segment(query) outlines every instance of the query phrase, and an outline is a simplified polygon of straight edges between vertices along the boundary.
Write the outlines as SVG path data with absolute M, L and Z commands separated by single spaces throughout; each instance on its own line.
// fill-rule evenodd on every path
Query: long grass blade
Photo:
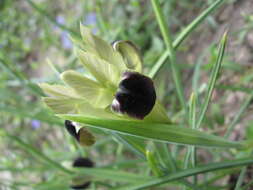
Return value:
M 212 94 L 216 83 L 221 66 L 221 65 L 223 58 L 225 50 L 225 48 L 227 40 L 227 33 L 224 33 L 224 34 L 220 43 L 218 54 L 218 56 L 215 64 L 213 67 L 208 85 L 207 90 L 207 92 L 205 96 L 204 101 L 201 107 L 198 122 L 197 120 L 196 128 L 199 128 L 207 110 Z
M 133 183 L 137 183 L 141 181 L 144 182 L 148 181 L 153 178 L 149 176 L 138 175 L 133 173 L 132 173 L 120 171 L 114 169 L 96 168 L 88 168 L 82 169 L 77 168 L 79 169 L 75 169 L 76 173 L 76 176 L 79 176 L 83 174 L 85 175 L 92 176 L 96 178 L 96 180 L 100 179 L 101 180 L 108 180 L 124 182 Z
M 236 125 L 240 120 L 242 115 L 243 115 L 244 112 L 250 104 L 253 98 L 253 94 L 251 91 L 251 93 L 248 97 L 243 103 L 240 108 L 238 112 L 228 127 L 224 137 L 227 138 L 230 136 Z
M 64 167 L 60 164 L 54 161 L 38 150 L 34 147 L 26 143 L 19 138 L 15 136 L 9 134 L 5 134 L 5 136 L 6 136 L 16 143 L 19 146 L 26 151 L 30 153 L 42 161 L 43 161 L 53 167 L 60 170 L 61 171 L 69 175 L 74 173 L 68 169 Z
M 36 4 L 31 0 L 26 0 L 27 2 L 31 7 L 42 15 L 43 15 L 43 17 L 47 19 L 55 25 L 60 28 L 64 30 L 69 32 L 72 35 L 76 37 L 81 38 L 80 34 L 77 32 L 71 29 L 66 26 L 55 21 L 55 19 L 50 16 L 46 11 L 42 9 Z
M 186 102 L 184 97 L 184 93 L 180 76 L 176 63 L 176 58 L 175 51 L 173 47 L 172 42 L 171 35 L 167 25 L 159 3 L 159 0 L 151 0 L 153 8 L 154 11 L 163 37 L 166 45 L 170 53 L 169 56 L 170 64 L 172 72 L 172 76 L 175 84 L 177 94 L 181 105 L 185 112 L 186 114 L 187 112 L 187 107 Z
M 174 49 L 177 49 L 184 40 L 185 39 L 193 32 L 208 16 L 220 6 L 225 0 L 217 0 L 209 7 L 196 18 L 186 27 L 182 30 L 172 44 Z M 170 49 L 167 49 L 161 56 L 157 62 L 152 68 L 150 71 L 149 76 L 152 78 L 154 78 L 160 69 L 164 64 L 166 59 L 170 56 Z
M 222 4 L 225 0 L 217 0 L 212 4 L 196 18 L 186 27 L 182 30 L 173 43 L 173 47 L 176 48 L 181 44 L 188 35 L 192 33 L 192 31 L 196 29 L 205 19 L 206 18 Z
M 164 177 L 159 178 L 155 178 L 151 180 L 148 182 L 143 183 L 139 183 L 134 185 L 127 186 L 122 188 L 118 188 L 117 190 L 137 190 L 144 189 L 170 182 L 176 180 L 195 175 L 203 173 L 210 172 L 218 170 L 222 170 L 230 168 L 243 166 L 253 164 L 253 160 L 251 156 L 250 158 L 240 159 L 231 161 L 227 161 L 216 163 L 209 164 L 190 169 L 182 170 Z
M 106 119 L 87 117 L 81 115 L 71 114 L 59 114 L 58 116 L 68 120 L 74 121 L 79 123 L 88 125 L 91 127 L 99 128 L 105 130 L 110 130 L 129 135 L 134 136 L 166 142 L 183 144 L 201 146 L 207 147 L 240 148 L 245 148 L 246 144 L 242 143 L 229 141 L 223 138 L 213 135 L 207 134 L 203 132 L 195 130 L 188 128 L 181 127 L 177 125 L 173 124 L 164 124 L 147 122 L 131 120 L 125 121 L 127 120 L 120 120 Z

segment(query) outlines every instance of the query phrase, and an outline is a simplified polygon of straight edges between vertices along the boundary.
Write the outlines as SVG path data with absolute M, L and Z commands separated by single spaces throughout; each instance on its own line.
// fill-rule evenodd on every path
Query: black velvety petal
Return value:
M 70 121 L 69 120 L 65 120 L 65 127 L 70 135 L 76 138 L 77 138 L 77 134 L 75 125 Z
M 81 185 L 72 185 L 71 188 L 76 190 L 80 190 L 85 189 L 89 187 L 91 182 L 87 182 Z
M 73 163 L 73 167 L 84 167 L 91 168 L 95 165 L 94 164 L 89 158 L 78 157 Z M 84 189 L 88 188 L 91 182 L 89 181 L 85 181 L 85 179 L 83 179 L 80 177 L 81 178 L 77 178 L 80 180 L 78 181 L 83 180 L 83 184 L 75 184 L 71 185 L 71 188 L 74 189 L 78 190 L 83 189 Z
M 153 82 L 150 78 L 141 74 L 137 72 L 126 72 L 123 74 L 123 78 L 119 85 L 119 88 L 116 94 L 112 104 L 112 109 L 117 112 L 124 113 L 125 113 L 131 117 L 133 117 L 139 119 L 143 119 L 146 115 L 150 113 L 155 104 L 156 98 L 156 94 Z
M 77 157 L 73 163 L 73 167 L 86 167 L 90 168 L 94 167 L 94 163 L 88 158 L 78 157 L 78 159 Z

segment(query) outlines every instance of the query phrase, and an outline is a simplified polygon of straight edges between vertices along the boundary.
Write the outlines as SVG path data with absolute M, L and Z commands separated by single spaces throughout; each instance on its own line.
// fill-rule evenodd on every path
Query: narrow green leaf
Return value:
M 243 183 L 243 181 L 247 171 L 247 167 L 243 167 L 237 180 L 236 185 L 234 190 L 241 190 L 241 187 Z
M 176 48 L 181 44 L 188 35 L 192 33 L 192 31 L 196 29 L 205 19 L 206 18 L 222 4 L 225 0 L 217 0 L 213 3 L 206 9 L 197 17 L 188 25 L 184 28 L 176 38 L 174 42 L 173 43 L 173 47 Z
M 177 49 L 186 37 L 190 35 L 195 28 L 196 28 L 215 10 L 219 7 L 224 0 L 217 0 L 215 2 L 196 18 L 186 27 L 180 33 L 174 41 L 173 41 L 172 45 L 174 49 Z M 171 56 L 171 52 L 169 48 L 161 55 L 161 56 L 157 62 L 152 68 L 150 71 L 149 75 L 152 79 L 153 78 L 155 77 L 159 70 L 164 64 L 167 57 Z
M 253 93 L 251 90 L 251 93 L 243 103 L 237 113 L 232 121 L 228 127 L 226 132 L 224 136 L 226 138 L 228 138 L 234 129 L 237 123 L 240 121 L 241 117 L 246 109 L 247 109 L 251 102 L 253 98 Z
M 181 78 L 176 62 L 176 57 L 175 50 L 173 47 L 172 42 L 172 38 L 169 30 L 167 25 L 166 24 L 165 18 L 161 9 L 160 5 L 159 0 L 151 0 L 153 9 L 155 13 L 156 17 L 158 23 L 163 37 L 167 48 L 168 48 L 169 52 L 170 52 L 169 55 L 170 64 L 172 72 L 172 76 L 174 81 L 177 94 L 178 98 L 182 108 L 184 109 L 185 113 L 187 113 L 187 107 L 184 95 L 184 92 L 182 84 Z
M 131 173 L 115 170 L 110 169 L 98 168 L 87 168 L 83 169 L 79 168 L 74 170 L 78 173 L 75 175 L 79 176 L 83 174 L 95 177 L 95 180 L 109 180 L 123 182 L 135 183 L 140 182 L 140 181 L 145 182 L 151 179 L 152 178 L 148 176 L 138 175 Z
M 57 115 L 63 118 L 69 120 L 74 121 L 94 127 L 102 129 L 107 129 L 119 132 L 125 134 L 161 141 L 169 142 L 174 143 L 185 144 L 208 147 L 239 148 L 243 148 L 243 144 L 236 142 L 229 141 L 223 138 L 216 136 L 207 134 L 203 132 L 187 128 L 184 128 L 174 124 L 164 124 L 147 122 L 131 120 L 127 121 L 128 120 L 120 120 L 104 119 L 92 117 L 88 117 L 80 115 L 63 114 L 61 115 Z
M 113 132 L 112 131 L 112 135 L 123 144 L 135 153 L 141 158 L 145 160 L 146 159 L 145 156 L 145 142 L 143 140 L 136 137 L 131 136 L 127 135 L 120 134 Z
M 39 151 L 39 150 L 23 141 L 19 138 L 15 136 L 9 134 L 5 134 L 5 136 L 7 136 L 9 138 L 19 146 L 26 151 L 30 153 L 45 163 L 46 163 L 55 168 L 58 169 L 63 172 L 69 175 L 73 174 L 74 173 L 70 170 L 64 167 L 60 164 L 54 161 L 48 157 L 43 153 Z
M 149 143 L 146 149 L 146 156 L 148 164 L 155 176 L 160 177 L 164 175 L 164 174 L 159 167 L 159 165 L 158 161 L 155 156 L 155 149 L 154 144 L 150 143 L 150 145 Z
M 117 190 L 136 190 L 145 189 L 151 187 L 160 185 L 166 183 L 176 180 L 184 178 L 190 176 L 198 174 L 203 173 L 209 172 L 217 170 L 225 169 L 247 165 L 253 164 L 253 160 L 251 156 L 250 158 L 241 159 L 230 161 L 226 161 L 217 163 L 213 163 L 205 165 L 190 169 L 188 169 L 176 172 L 167 176 L 159 178 L 154 178 L 151 180 L 147 182 L 140 183 L 133 185 L 128 186 L 121 188 L 117 188 Z
M 210 78 L 207 89 L 207 92 L 205 96 L 204 101 L 201 107 L 200 112 L 199 118 L 196 125 L 196 128 L 199 128 L 207 110 L 212 94 L 213 91 L 216 83 L 221 66 L 221 65 L 223 58 L 225 50 L 225 48 L 227 40 L 227 33 L 224 33 L 224 34 L 220 43 L 219 47 L 218 56 L 215 64 L 212 70 Z

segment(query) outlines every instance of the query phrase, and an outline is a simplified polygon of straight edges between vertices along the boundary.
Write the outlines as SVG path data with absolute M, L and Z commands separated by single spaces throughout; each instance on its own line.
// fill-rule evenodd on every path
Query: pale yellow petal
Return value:
M 61 76 L 62 80 L 68 85 L 72 88 L 73 88 L 76 93 L 81 97 L 85 99 L 89 102 L 95 107 L 102 108 L 104 108 L 111 104 L 111 103 L 113 99 L 113 94 L 110 90 L 105 88 L 101 85 L 95 81 L 92 80 L 84 76 L 77 72 L 71 70 L 69 71 L 65 71 Z

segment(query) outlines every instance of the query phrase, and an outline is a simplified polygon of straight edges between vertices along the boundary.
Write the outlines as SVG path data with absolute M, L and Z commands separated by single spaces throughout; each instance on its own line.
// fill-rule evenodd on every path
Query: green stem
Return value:
M 252 92 L 249 96 L 244 102 L 240 108 L 238 112 L 231 123 L 228 127 L 224 137 L 227 138 L 230 136 L 236 125 L 241 118 L 242 115 L 249 105 L 251 101 L 253 98 L 253 94 Z
M 155 12 L 156 18 L 158 23 L 163 37 L 167 48 L 170 53 L 169 56 L 170 64 L 172 72 L 172 76 L 175 84 L 177 94 L 181 105 L 185 112 L 186 114 L 187 112 L 187 107 L 186 102 L 184 96 L 182 84 L 178 69 L 176 65 L 176 58 L 175 51 L 173 47 L 170 33 L 167 26 L 166 25 L 165 19 L 160 6 L 158 0 L 151 0 L 154 12 Z
M 172 43 L 174 49 L 177 49 L 186 37 L 190 35 L 194 29 L 198 27 L 205 19 L 207 17 L 222 4 L 225 0 L 217 0 L 209 7 L 196 18 L 184 29 L 180 33 L 174 41 L 173 44 Z M 170 49 L 167 49 L 161 56 L 160 58 L 150 71 L 149 76 L 152 78 L 154 78 L 158 72 L 165 62 L 166 58 L 170 56 Z
M 205 96 L 204 101 L 201 107 L 200 112 L 199 118 L 196 125 L 196 129 L 198 129 L 200 126 L 203 120 L 209 104 L 216 82 L 221 66 L 222 61 L 224 56 L 227 39 L 227 33 L 225 32 L 222 38 L 221 42 L 219 46 L 218 56 L 215 64 L 213 67 L 208 85 L 207 90 L 207 92 Z
M 153 179 L 143 183 L 141 182 L 137 184 L 132 185 L 122 188 L 117 189 L 119 190 L 138 190 L 145 189 L 151 187 L 157 186 L 163 184 L 176 180 L 191 176 L 198 174 L 209 172 L 213 171 L 226 169 L 236 167 L 244 166 L 253 164 L 253 160 L 251 156 L 250 158 L 240 159 L 231 161 L 227 161 L 216 163 L 210 163 L 210 164 L 197 167 L 176 172 L 172 174 L 162 177 Z
M 34 147 L 22 141 L 22 140 L 15 136 L 8 134 L 4 134 L 13 141 L 17 143 L 17 145 L 18 145 L 25 150 L 35 156 L 51 166 L 60 170 L 66 174 L 71 175 L 75 173 L 64 167 L 60 164 L 52 160 L 44 154 L 38 150 Z
M 79 38 L 81 37 L 80 34 L 73 30 L 62 24 L 59 24 L 59 23 L 55 21 L 55 19 L 50 16 L 46 11 L 42 9 L 31 0 L 26 0 L 29 5 L 34 9 L 41 14 L 51 22 L 55 25 L 62 29 L 67 31 L 74 36 Z
M 247 167 L 243 167 L 241 170 L 240 174 L 238 179 L 234 190 L 240 190 L 241 188 L 241 184 L 242 186 L 243 182 L 247 169 Z

